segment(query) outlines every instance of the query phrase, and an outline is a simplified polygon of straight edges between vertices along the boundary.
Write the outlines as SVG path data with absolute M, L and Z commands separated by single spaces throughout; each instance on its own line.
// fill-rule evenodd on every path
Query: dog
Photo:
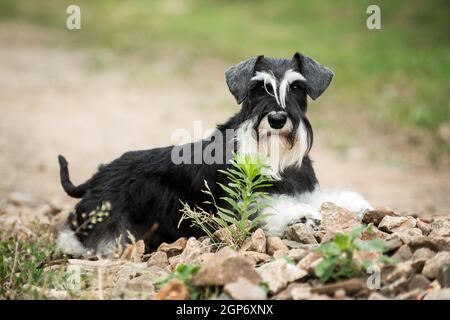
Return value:
M 302 221 L 314 226 L 321 223 L 320 207 L 323 202 L 330 201 L 360 215 L 373 207 L 361 196 L 353 191 L 339 190 L 321 190 L 308 154 L 313 144 L 313 129 L 307 117 L 307 96 L 315 100 L 327 89 L 334 75 L 331 70 L 304 54 L 296 53 L 291 59 L 255 56 L 234 65 L 225 72 L 226 82 L 238 105 L 242 105 L 241 109 L 226 122 L 219 125 L 209 138 L 179 146 L 170 146 L 148 150 L 127 152 L 109 164 L 100 166 L 97 172 L 87 181 L 77 186 L 70 181 L 67 162 L 63 156 L 59 156 L 61 186 L 69 196 L 80 199 L 58 236 L 57 244 L 64 253 L 75 256 L 90 253 L 106 255 L 111 253 L 119 237 L 123 242 L 130 232 L 135 239 L 143 239 L 148 251 L 154 250 L 161 242 L 171 242 L 183 236 L 200 236 L 204 233 L 187 222 L 180 223 L 182 202 L 213 212 L 213 208 L 203 190 L 207 182 L 215 199 L 220 199 L 224 194 L 218 183 L 227 184 L 227 177 L 219 171 L 229 167 L 230 153 L 256 153 L 268 160 L 268 173 L 273 179 L 273 185 L 267 189 L 272 197 L 266 208 L 271 214 L 266 216 L 262 226 L 269 235 L 281 236 L 288 225 L 296 221 Z M 207 158 L 203 158 L 207 150 L 213 150 Z

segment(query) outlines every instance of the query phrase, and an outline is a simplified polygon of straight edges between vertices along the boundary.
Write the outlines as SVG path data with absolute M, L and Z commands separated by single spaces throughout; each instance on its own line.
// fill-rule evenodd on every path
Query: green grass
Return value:
M 320 100 L 318 108 L 348 109 L 351 105 L 353 112 L 366 112 L 374 122 L 386 123 L 394 127 L 408 127 L 417 128 L 434 135 L 441 124 L 450 121 L 450 111 L 448 90 L 450 81 L 450 56 L 448 32 L 450 28 L 450 3 L 444 0 L 432 1 L 421 0 L 407 1 L 375 1 L 381 8 L 382 30 L 370 31 L 365 26 L 367 5 L 375 3 L 367 0 L 333 1 L 301 1 L 287 0 L 275 2 L 269 0 L 253 1 L 198 0 L 194 1 L 168 0 L 150 1 L 126 0 L 75 1 L 82 9 L 82 31 L 65 31 L 66 7 L 71 1 L 3 0 L 0 4 L 0 20 L 28 21 L 61 30 L 74 45 L 111 50 L 121 57 L 136 55 L 149 60 L 171 57 L 187 69 L 201 58 L 217 58 L 231 63 L 249 56 L 263 53 L 269 56 L 290 56 L 296 51 L 302 51 L 334 69 L 336 76 L 322 108 Z M 181 9 L 173 9 L 174 4 L 184 4 Z
M 0 299 L 47 299 L 46 290 L 51 289 L 64 289 L 68 275 L 63 267 L 49 268 L 45 269 L 54 262 L 58 260 L 61 265 L 63 260 L 59 261 L 60 255 L 56 249 L 52 233 L 44 227 L 37 227 L 36 232 L 33 236 L 27 237 L 17 235 L 7 236 L 0 231 Z

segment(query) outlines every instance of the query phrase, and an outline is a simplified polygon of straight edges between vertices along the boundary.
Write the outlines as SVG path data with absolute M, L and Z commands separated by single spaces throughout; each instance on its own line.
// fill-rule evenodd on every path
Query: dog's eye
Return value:
M 296 90 L 301 88 L 301 85 L 297 82 L 293 82 L 290 86 L 290 87 L 292 90 Z
M 272 85 L 267 83 L 264 85 L 263 81 L 260 85 L 260 88 L 266 90 L 270 92 L 272 92 Z

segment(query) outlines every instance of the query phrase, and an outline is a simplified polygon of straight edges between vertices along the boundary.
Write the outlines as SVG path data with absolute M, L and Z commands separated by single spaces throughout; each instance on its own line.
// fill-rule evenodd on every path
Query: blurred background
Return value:
M 170 144 L 173 129 L 183 128 L 193 131 L 193 121 L 201 120 L 206 130 L 225 120 L 239 109 L 226 87 L 223 74 L 226 68 L 248 57 L 260 54 L 287 58 L 300 51 L 332 69 L 336 75 L 329 89 L 316 101 L 310 101 L 309 114 L 316 136 L 312 155 L 322 187 L 347 187 L 361 193 L 376 206 L 385 206 L 411 214 L 450 214 L 450 40 L 450 1 L 402 1 L 306 1 L 168 0 L 162 1 L 114 0 L 80 1 L 0 0 L 0 200 L 15 194 L 28 194 L 45 199 L 67 199 L 60 188 L 56 157 L 60 152 L 69 160 L 72 180 L 77 184 L 91 176 L 98 164 L 110 161 L 128 150 L 149 148 Z M 81 30 L 66 29 L 67 7 L 76 3 L 81 9 Z M 367 8 L 371 3 L 381 7 L 381 30 L 367 30 Z

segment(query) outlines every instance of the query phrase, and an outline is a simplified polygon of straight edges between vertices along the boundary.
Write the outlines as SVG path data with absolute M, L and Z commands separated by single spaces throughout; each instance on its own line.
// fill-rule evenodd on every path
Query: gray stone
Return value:
M 298 223 L 287 227 L 285 235 L 287 239 L 301 243 L 306 244 L 317 244 L 317 240 L 314 236 L 314 231 L 311 227 L 306 224 L 302 223 Z
M 378 226 L 378 228 L 382 231 L 388 232 L 390 233 L 402 231 L 415 227 L 417 223 L 416 219 L 412 217 L 396 216 L 385 216 L 381 221 Z
M 445 265 L 449 265 L 450 263 L 450 252 L 438 252 L 435 256 L 430 259 L 426 261 L 425 265 L 423 268 L 422 273 L 430 279 L 436 279 L 438 276 L 440 269 Z
M 408 245 L 404 245 L 400 247 L 392 257 L 394 259 L 401 262 L 406 261 L 411 259 L 413 255 L 412 251 Z
M 417 274 L 413 276 L 409 282 L 408 287 L 409 290 L 419 289 L 420 290 L 426 290 L 430 287 L 431 283 L 426 277 L 420 274 Z
M 227 247 L 220 250 L 204 264 L 198 274 L 194 277 L 193 282 L 196 285 L 225 285 L 229 283 L 237 281 L 241 277 L 245 278 L 251 282 L 257 284 L 261 281 L 261 277 L 259 275 L 254 269 L 247 257 Z
M 414 253 L 412 259 L 413 268 L 418 272 L 421 272 L 425 264 L 425 262 L 432 258 L 436 253 L 433 251 L 427 248 L 418 248 Z
M 240 249 L 240 251 L 253 251 L 261 253 L 266 253 L 266 237 L 262 229 L 257 229 L 256 231 L 252 233 L 251 237 L 247 238 L 244 242 Z
M 147 262 L 147 265 L 150 266 L 155 265 L 153 266 L 158 266 L 163 268 L 168 267 L 169 263 L 168 258 L 166 252 L 160 251 L 156 251 L 150 255 L 150 257 Z
M 224 291 L 231 297 L 236 300 L 262 300 L 266 299 L 267 295 L 266 293 L 260 286 L 253 283 L 242 277 L 239 277 L 237 281 L 229 283 L 224 286 Z
M 438 281 L 442 288 L 445 288 L 450 287 L 450 265 L 445 265 L 440 268 L 438 276 Z
M 432 231 L 429 235 L 431 237 L 450 237 L 450 221 L 446 218 L 439 218 L 441 219 L 437 219 L 431 223 L 431 227 Z
M 380 225 L 379 224 L 385 216 L 399 216 L 395 212 L 389 209 L 383 208 L 377 208 L 379 209 L 372 210 L 365 212 L 361 221 L 367 224 L 373 223 L 376 226 Z
M 273 255 L 275 251 L 282 250 L 286 252 L 286 254 L 289 250 L 289 249 L 279 237 L 268 237 L 267 240 L 267 252 L 269 255 Z
M 417 223 L 416 227 L 420 229 L 424 235 L 429 235 L 432 229 L 431 230 L 431 225 L 428 223 L 427 223 L 420 219 L 417 219 Z
M 436 290 L 432 291 L 425 296 L 424 300 L 450 300 L 450 289 L 443 289 L 441 290 Z
M 307 275 L 306 271 L 302 270 L 295 265 L 287 262 L 285 259 L 280 259 L 267 263 L 261 266 L 256 269 L 263 281 L 267 283 L 269 288 L 269 292 L 275 293 L 284 288 L 288 283 L 299 279 Z

